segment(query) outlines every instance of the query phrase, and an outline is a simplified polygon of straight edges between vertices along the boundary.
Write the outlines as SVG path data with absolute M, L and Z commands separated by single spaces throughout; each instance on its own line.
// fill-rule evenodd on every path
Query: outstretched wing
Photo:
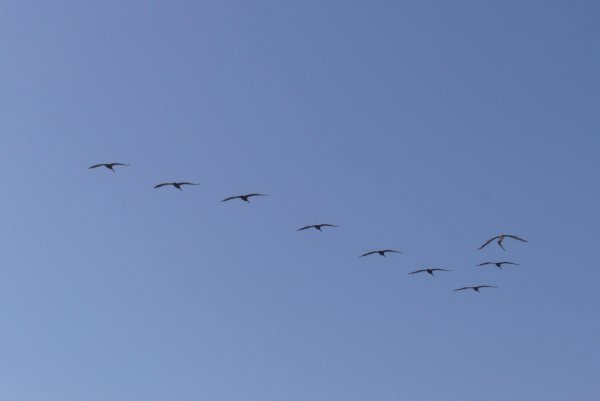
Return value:
M 496 286 L 484 285 L 479 285 L 481 286 L 477 286 L 477 288 L 497 288 Z
M 451 270 L 439 268 L 435 268 L 431 270 L 434 271 L 443 271 L 450 272 Z
M 318 224 L 322 227 L 338 227 L 337 225 L 329 224 Z
M 371 251 L 367 252 L 360 256 L 361 257 L 368 256 L 379 252 L 377 251 Z
M 103 163 L 99 163 L 101 164 L 96 164 L 89 167 L 87 168 L 89 169 L 93 169 L 98 167 L 105 166 L 105 164 Z
M 499 264 L 503 265 L 501 264 L 515 265 L 519 265 L 521 264 L 505 261 L 507 262 L 499 262 Z
M 419 270 L 418 270 L 408 273 L 409 274 L 414 274 L 427 271 L 426 269 L 421 269 Z
M 174 185 L 171 183 L 160 183 L 162 184 L 158 184 L 153 187 L 155 188 L 159 188 L 169 185 Z
M 248 194 L 244 196 L 248 197 L 263 196 L 269 196 L 265 194 L 255 193 L 251 193 L 253 194 Z
M 241 198 L 241 196 L 233 196 L 226 198 L 220 201 L 223 202 L 228 201 L 234 199 Z
M 402 252 L 390 249 L 387 249 L 382 251 L 384 253 L 389 253 L 387 252 L 393 253 L 397 253 L 401 254 Z
M 114 166 L 129 166 L 129 164 L 119 163 L 110 163 Z
M 296 231 L 300 231 L 305 230 L 310 228 L 314 228 L 316 226 L 312 225 L 307 225 L 309 226 L 305 226 L 296 230 Z
M 494 264 L 496 263 L 490 262 L 486 262 L 482 263 L 475 266 L 482 266 L 487 265 Z
M 500 237 L 498 236 L 496 236 L 492 238 L 487 241 L 481 246 L 477 249 L 479 250 L 483 248 L 491 242 Z
M 185 185 L 198 185 L 200 184 L 188 182 L 180 182 L 178 183 L 180 186 Z
M 452 291 L 459 291 L 469 289 L 473 289 L 473 287 L 461 287 L 463 288 L 459 288 Z
M 528 242 L 528 241 L 517 236 L 513 235 L 505 235 L 505 237 L 506 237 L 518 240 L 524 242 Z

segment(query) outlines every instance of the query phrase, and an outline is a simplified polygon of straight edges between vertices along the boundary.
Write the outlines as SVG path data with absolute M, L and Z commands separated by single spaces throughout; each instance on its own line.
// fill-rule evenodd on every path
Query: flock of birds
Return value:
M 504 240 L 508 238 L 523 242 L 528 242 L 528 241 L 515 235 L 509 234 L 500 234 L 488 240 L 477 249 L 481 250 L 489 244 L 496 240 L 498 245 L 505 251 L 503 244 Z M 189 185 L 192 186 L 200 184 L 184 181 L 182 182 L 168 182 L 160 183 L 154 186 L 155 190 L 166 186 L 172 186 L 181 191 L 183 186 Z M 266 194 L 254 193 L 231 196 L 220 201 L 224 202 L 237 199 L 248 202 L 250 197 L 258 197 L 269 196 Z M 95 169 L 100 167 L 104 167 L 115 173 L 114 167 L 119 166 L 127 167 L 129 164 L 113 162 L 114 163 L 101 163 L 90 166 L 88 169 Z M 382 249 L 369 251 L 359 256 L 364 257 L 377 254 L 381 256 L 385 257 L 387 253 L 396 253 L 401 254 L 402 252 L 392 249 Z M 435 276 L 434 272 L 450 272 L 451 270 L 440 268 L 426 268 L 413 271 L 407 274 L 427 273 L 432 276 Z M 296 231 L 302 231 L 310 229 L 314 229 L 318 231 L 322 231 L 323 227 L 339 227 L 332 224 L 323 223 L 321 224 L 308 225 L 297 229 Z M 495 262 L 488 261 L 475 265 L 479 267 L 483 266 L 494 265 L 500 269 L 505 265 L 521 265 L 508 261 L 503 261 Z M 488 285 L 478 285 L 474 286 L 467 286 L 455 289 L 454 291 L 472 290 L 479 293 L 481 288 L 497 288 L 496 286 Z

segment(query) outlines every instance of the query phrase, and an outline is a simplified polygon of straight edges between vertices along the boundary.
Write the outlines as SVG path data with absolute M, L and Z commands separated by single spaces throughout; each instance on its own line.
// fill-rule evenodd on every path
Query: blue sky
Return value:
M 600 59 L 597 1 L 518 1 L 495 2 L 223 1 L 130 1 L 0 2 L 1 128 L 0 166 L 4 174 L 0 232 L 0 399 L 17 401 L 246 400 L 276 401 L 457 400 L 535 401 L 598 400 L 600 348 L 598 246 Z M 506 253 L 495 245 L 475 251 L 486 239 L 503 231 L 528 238 L 529 244 L 506 241 Z M 224 197 L 248 192 L 267 192 L 270 197 L 243 202 L 218 203 Z M 519 268 L 475 268 L 476 263 L 502 258 L 523 264 Z M 358 258 L 364 251 L 386 247 L 402 250 L 401 256 Z M 111 161 L 132 163 L 114 173 L 86 168 L 92 164 Z M 406 273 L 430 265 L 454 270 L 434 277 Z M 198 187 L 152 189 L 157 182 L 194 180 Z M 294 231 L 300 226 L 322 222 L 341 226 L 324 232 Z M 474 284 L 498 285 L 498 290 L 454 293 L 451 289 Z

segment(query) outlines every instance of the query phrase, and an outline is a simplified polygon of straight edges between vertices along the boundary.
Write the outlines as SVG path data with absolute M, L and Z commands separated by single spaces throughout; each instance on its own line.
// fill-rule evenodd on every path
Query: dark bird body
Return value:
M 501 262 L 485 262 L 477 265 L 477 266 L 494 265 L 499 268 L 502 269 L 502 265 L 506 264 L 511 265 L 519 265 L 521 264 L 505 261 Z
M 307 230 L 308 229 L 313 228 L 319 231 L 322 231 L 322 227 L 338 227 L 338 226 L 330 224 L 314 224 L 316 225 L 311 225 L 305 226 L 296 230 L 297 231 Z
M 249 194 L 234 196 L 229 197 L 222 200 L 220 201 L 223 202 L 224 202 L 235 199 L 240 199 L 246 202 L 249 202 L 249 198 L 251 197 L 260 196 L 269 196 L 265 194 L 255 193 L 251 193 L 253 194 Z
M 526 240 L 521 238 L 514 235 L 502 234 L 499 235 L 494 237 L 485 242 L 482 246 L 477 249 L 479 250 L 483 248 L 493 241 L 497 239 L 498 240 L 497 242 L 500 247 L 504 250 L 506 250 L 505 249 L 502 244 L 505 238 L 509 238 L 517 240 L 524 242 L 529 242 Z
M 117 166 L 129 166 L 129 164 L 119 163 L 115 163 L 104 163 L 96 164 L 92 166 L 91 166 L 87 169 L 94 169 L 100 167 L 104 167 L 110 170 L 114 173 L 115 172 L 114 167 Z
M 438 268 L 429 268 L 425 269 L 422 269 L 418 270 L 408 273 L 409 274 L 414 274 L 424 272 L 426 272 L 431 275 L 434 276 L 434 272 L 437 271 L 444 271 L 448 272 L 452 270 L 450 270 Z
M 484 285 L 481 285 L 477 286 L 470 286 L 459 288 L 452 291 L 458 291 L 470 289 L 474 290 L 474 291 L 479 293 L 479 289 L 482 288 L 498 288 L 495 286 Z
M 397 253 L 401 254 L 402 252 L 390 249 L 386 249 L 384 250 L 380 250 L 370 251 L 363 254 L 360 257 L 368 256 L 374 254 L 378 254 L 385 257 L 385 254 L 388 253 Z
M 185 185 L 199 185 L 199 184 L 188 182 L 173 182 L 169 183 L 163 183 L 155 185 L 154 188 L 160 188 L 165 186 L 169 186 L 169 185 L 180 190 L 182 190 L 182 188 L 181 187 Z

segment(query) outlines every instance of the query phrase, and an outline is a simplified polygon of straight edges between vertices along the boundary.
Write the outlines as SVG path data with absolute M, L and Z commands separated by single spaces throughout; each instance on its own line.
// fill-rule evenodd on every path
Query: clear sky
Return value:
M 599 240 L 600 156 L 600 4 L 596 1 L 136 1 L 55 1 L 0 1 L 0 166 L 3 176 L 0 222 L 0 399 L 10 401 L 369 401 L 466 401 L 592 401 L 600 399 Z M 506 240 L 506 253 L 494 244 L 476 251 L 487 238 L 505 232 L 528 238 L 529 244 Z M 250 202 L 219 203 L 222 197 L 258 191 L 270 195 Z M 481 262 L 500 258 L 523 264 L 503 269 L 474 267 Z M 91 164 L 112 161 L 132 163 L 114 174 L 105 169 L 87 170 Z M 429 265 L 454 270 L 434 277 L 406 273 Z M 152 189 L 157 182 L 195 180 L 197 187 Z M 322 222 L 340 225 L 324 232 L 295 231 L 296 227 Z M 368 250 L 389 247 L 405 252 L 401 255 L 357 257 Z M 498 290 L 452 292 L 454 288 L 478 284 L 497 285 Z

